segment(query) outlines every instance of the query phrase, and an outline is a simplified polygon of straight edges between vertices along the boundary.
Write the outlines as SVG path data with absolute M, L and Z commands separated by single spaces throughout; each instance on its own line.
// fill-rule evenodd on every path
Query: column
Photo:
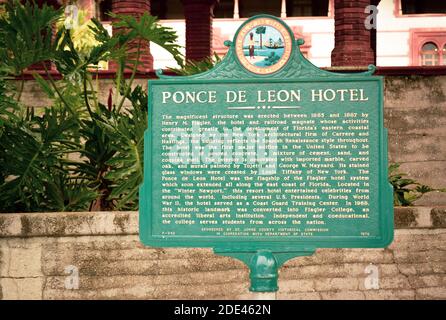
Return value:
M 184 9 L 186 28 L 186 59 L 189 60 L 199 61 L 211 56 L 212 54 L 212 31 L 213 9 L 218 0 L 182 0 Z
M 240 18 L 239 11 L 239 2 L 238 0 L 234 0 L 234 6 L 233 17 L 234 19 L 238 19 Z
M 285 18 L 287 17 L 286 6 L 286 0 L 282 0 L 281 3 L 281 18 Z
M 369 14 L 365 12 L 365 8 L 372 3 L 370 0 L 334 0 L 335 26 L 335 47 L 332 52 L 331 61 L 331 66 L 366 66 L 374 63 L 375 57 L 374 51 L 372 47 L 372 34 L 371 30 L 367 30 L 364 23 L 366 18 Z
M 116 14 L 130 15 L 138 18 L 146 12 L 150 14 L 150 0 L 112 0 L 112 12 Z M 150 52 L 150 43 L 145 41 L 142 42 L 140 60 L 141 64 L 138 68 L 138 71 L 143 72 L 147 72 L 153 70 L 153 58 Z M 136 53 L 137 42 L 129 44 L 129 53 Z M 116 70 L 116 62 L 110 61 L 110 70 Z M 117 32 L 119 29 L 113 28 L 113 33 Z

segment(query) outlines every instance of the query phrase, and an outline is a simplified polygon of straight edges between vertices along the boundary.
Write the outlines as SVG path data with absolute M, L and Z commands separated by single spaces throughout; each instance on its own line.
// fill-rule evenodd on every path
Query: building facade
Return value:
M 107 12 L 124 8 L 123 13 L 129 13 L 130 3 L 134 1 L 136 10 L 145 6 L 150 8 L 151 14 L 159 17 L 163 25 L 173 28 L 179 36 L 179 42 L 184 48 L 184 52 L 193 52 L 187 56 L 194 58 L 194 49 L 201 46 L 206 46 L 206 40 L 210 39 L 210 50 L 220 56 L 224 55 L 227 49 L 224 45 L 224 40 L 232 40 L 236 30 L 247 18 L 260 13 L 266 13 L 281 17 L 292 29 L 296 37 L 305 39 L 305 43 L 301 48 L 305 56 L 318 67 L 327 67 L 337 64 L 332 62 L 332 53 L 335 48 L 336 26 L 341 33 L 347 34 L 345 42 L 364 42 L 360 30 L 371 33 L 370 40 L 375 57 L 372 62 L 379 66 L 423 66 L 446 65 L 446 2 L 431 0 L 424 1 L 412 0 L 350 1 L 328 0 L 276 0 L 259 2 L 254 0 L 160 0 L 127 1 L 105 0 L 79 0 L 76 4 L 91 16 L 96 16 L 106 24 L 110 23 Z M 175 61 L 156 44 L 151 44 L 151 53 L 153 57 L 153 68 L 157 69 L 176 66 Z M 352 30 L 351 19 L 360 21 L 352 21 L 357 25 Z M 358 52 L 365 52 L 365 48 L 359 48 Z M 360 29 L 357 24 L 364 24 Z M 187 25 L 190 25 L 189 36 Z M 204 30 L 208 34 L 201 35 Z M 344 8 L 345 3 L 350 3 Z

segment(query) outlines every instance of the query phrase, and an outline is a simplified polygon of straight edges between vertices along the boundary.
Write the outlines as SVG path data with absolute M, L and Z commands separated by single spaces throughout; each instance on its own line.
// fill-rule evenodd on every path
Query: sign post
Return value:
M 393 238 L 393 218 L 392 189 L 387 180 L 387 132 L 383 125 L 383 85 L 381 77 L 372 76 L 375 67 L 371 66 L 367 72 L 352 74 L 332 73 L 318 68 L 304 58 L 299 48 L 303 41 L 294 39 L 292 31 L 278 18 L 266 14 L 248 19 L 238 30 L 225 58 L 211 70 L 194 76 L 168 77 L 159 72 L 160 80 L 149 80 L 149 128 L 145 133 L 144 182 L 140 190 L 140 239 L 146 245 L 158 247 L 212 247 L 216 254 L 237 258 L 250 267 L 251 292 L 273 292 L 278 290 L 278 270 L 283 263 L 295 257 L 312 255 L 317 248 L 376 248 L 388 246 Z

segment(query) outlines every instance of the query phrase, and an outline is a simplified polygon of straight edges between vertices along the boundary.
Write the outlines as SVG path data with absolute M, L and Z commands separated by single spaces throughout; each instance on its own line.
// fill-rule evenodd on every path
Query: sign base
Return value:
M 214 253 L 219 255 L 232 257 L 242 261 L 250 268 L 250 291 L 255 292 L 276 292 L 278 289 L 278 270 L 285 262 L 293 258 L 303 256 L 311 256 L 315 251 L 314 249 L 304 249 L 301 251 L 288 251 L 284 250 L 278 251 L 274 251 L 263 249 L 249 249 L 245 250 L 241 249 L 237 250 L 225 248 L 215 248 Z

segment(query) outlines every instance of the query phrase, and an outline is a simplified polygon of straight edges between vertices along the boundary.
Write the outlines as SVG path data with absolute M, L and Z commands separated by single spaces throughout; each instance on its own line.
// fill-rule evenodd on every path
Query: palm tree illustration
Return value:
M 266 32 L 266 27 L 264 26 L 260 26 L 256 28 L 256 34 L 259 34 L 260 36 L 260 49 L 262 49 L 263 45 L 262 38 L 262 34 L 265 34 Z

